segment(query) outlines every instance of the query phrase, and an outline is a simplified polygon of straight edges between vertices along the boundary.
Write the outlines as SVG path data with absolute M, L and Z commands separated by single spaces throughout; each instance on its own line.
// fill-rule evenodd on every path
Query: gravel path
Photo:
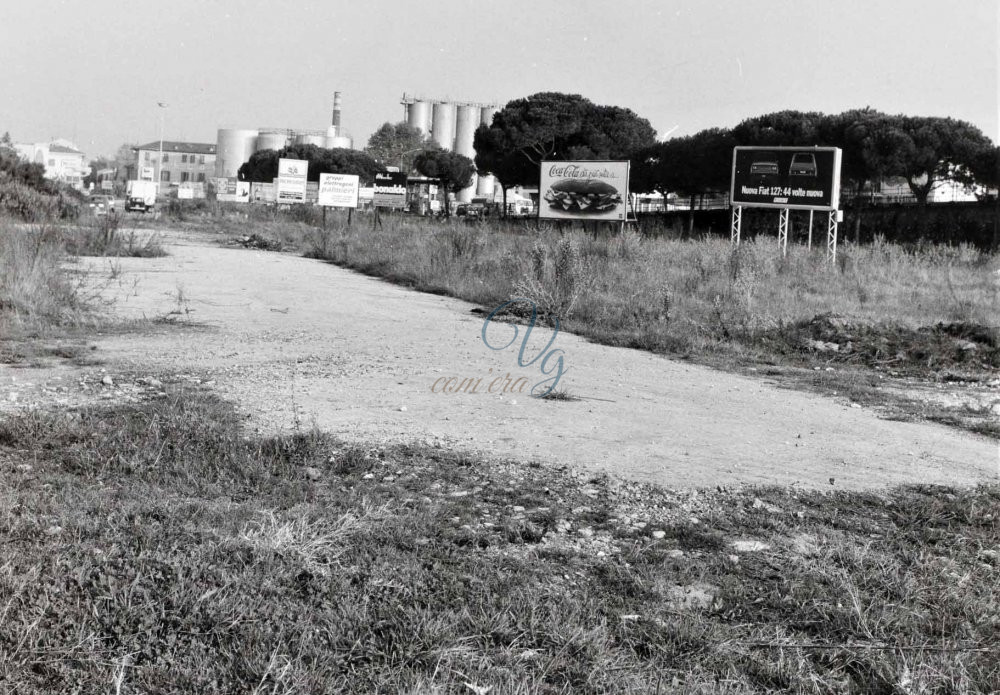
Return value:
M 865 489 L 907 482 L 969 484 L 997 480 L 1000 458 L 997 442 L 938 425 L 880 420 L 874 413 L 816 395 L 780 389 L 772 384 L 635 351 L 601 346 L 561 332 L 552 346 L 562 350 L 566 371 L 558 387 L 581 399 L 573 401 L 538 400 L 525 393 L 498 393 L 504 374 L 528 387 L 542 380 L 538 363 L 522 368 L 517 365 L 517 343 L 505 350 L 488 350 L 481 336 L 484 319 L 463 301 L 410 291 L 324 263 L 283 254 L 217 247 L 198 238 L 169 235 L 169 258 L 122 260 L 122 270 L 139 281 L 119 283 L 116 310 L 126 316 L 154 316 L 180 310 L 179 321 L 195 321 L 204 327 L 98 338 L 97 342 L 109 373 L 186 374 L 214 381 L 215 390 L 236 402 L 259 431 L 274 432 L 313 425 L 355 441 L 429 441 L 516 459 L 552 461 L 674 487 L 746 484 L 774 484 Z M 481 379 L 476 393 L 439 393 L 446 377 Z M 533 355 L 552 337 L 549 329 L 537 328 L 527 354 Z M 501 324 L 489 330 L 494 345 L 509 341 L 513 327 Z

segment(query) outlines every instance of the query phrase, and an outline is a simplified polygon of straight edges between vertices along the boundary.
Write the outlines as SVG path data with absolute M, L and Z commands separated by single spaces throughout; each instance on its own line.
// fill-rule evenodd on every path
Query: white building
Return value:
M 83 189 L 83 180 L 90 172 L 90 167 L 86 165 L 84 153 L 78 150 L 74 144 L 65 140 L 56 140 L 49 143 L 20 143 L 13 145 L 20 156 L 30 162 L 41 164 L 45 167 L 45 177 L 54 180 L 67 184 L 79 190 Z

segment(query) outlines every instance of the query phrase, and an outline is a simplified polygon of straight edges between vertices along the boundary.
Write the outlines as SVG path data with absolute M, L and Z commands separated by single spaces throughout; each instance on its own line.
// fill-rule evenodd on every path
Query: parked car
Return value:
M 816 177 L 818 170 L 816 162 L 815 155 L 811 153 L 795 153 L 792 158 L 789 172 L 789 176 Z
M 771 152 L 763 152 L 756 155 L 750 166 L 750 175 L 757 176 L 779 175 L 779 167 L 777 155 Z
M 89 207 L 95 215 L 115 214 L 115 202 L 113 197 L 108 195 L 99 194 L 90 196 Z

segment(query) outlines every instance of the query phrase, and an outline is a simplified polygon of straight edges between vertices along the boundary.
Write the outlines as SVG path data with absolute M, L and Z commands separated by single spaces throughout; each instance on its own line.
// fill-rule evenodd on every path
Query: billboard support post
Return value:
M 807 249 L 811 250 L 813 231 L 814 210 L 809 210 L 809 219 L 808 240 L 808 244 Z
M 788 220 L 789 214 L 789 208 L 782 208 L 779 213 L 778 242 L 780 248 L 783 256 L 787 255 Z
M 836 210 L 829 211 L 827 249 L 827 258 L 831 264 L 835 264 L 836 260 L 837 244 L 837 235 L 838 227 Z
M 731 244 L 734 246 L 739 246 L 740 242 L 741 230 L 742 206 L 737 205 L 733 207 L 731 230 Z

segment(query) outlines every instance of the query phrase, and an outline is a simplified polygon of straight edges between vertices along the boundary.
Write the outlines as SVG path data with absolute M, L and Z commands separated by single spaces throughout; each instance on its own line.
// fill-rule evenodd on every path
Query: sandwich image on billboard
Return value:
M 629 161 L 588 161 L 562 162 L 546 161 L 541 163 L 539 217 L 550 219 L 576 219 L 625 220 L 628 193 Z
M 731 190 L 731 201 L 733 206 L 764 207 L 819 210 L 836 210 L 839 204 L 841 149 L 832 147 L 736 147 L 734 151 Z

